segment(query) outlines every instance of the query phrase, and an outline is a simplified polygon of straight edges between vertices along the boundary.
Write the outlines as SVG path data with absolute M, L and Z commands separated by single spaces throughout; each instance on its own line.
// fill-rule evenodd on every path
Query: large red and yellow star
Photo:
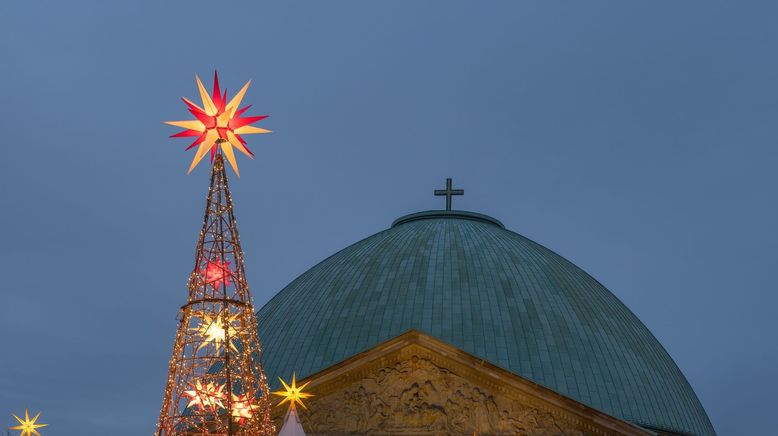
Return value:
M 221 93 L 217 73 L 215 73 L 212 95 L 208 94 L 199 77 L 195 76 L 202 103 L 202 108 L 183 96 L 182 99 L 196 119 L 181 121 L 168 121 L 164 123 L 186 129 L 170 137 L 196 137 L 195 141 L 185 150 L 199 146 L 188 171 L 189 174 L 210 150 L 212 162 L 218 147 L 239 177 L 239 173 L 233 147 L 248 157 L 253 158 L 253 154 L 247 147 L 242 135 L 267 133 L 271 131 L 250 125 L 268 117 L 266 116 L 242 116 L 250 106 L 238 109 L 251 81 L 247 82 L 235 96 L 227 103 L 227 89 Z
M 41 412 L 37 413 L 34 418 L 30 419 L 28 409 L 25 409 L 25 419 L 23 420 L 14 414 L 13 413 L 13 417 L 21 424 L 19 425 L 8 428 L 11 430 L 21 430 L 20 436 L 40 436 L 40 434 L 36 429 L 48 426 L 48 424 L 37 424 L 36 421 L 40 416 Z

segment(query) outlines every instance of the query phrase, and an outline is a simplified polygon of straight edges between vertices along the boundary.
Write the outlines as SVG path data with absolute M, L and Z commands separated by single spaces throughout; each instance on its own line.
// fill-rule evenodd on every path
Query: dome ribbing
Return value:
M 466 212 L 429 211 L 401 217 L 392 227 L 345 248 L 302 274 L 274 297 L 259 312 L 260 337 L 264 350 L 264 364 L 270 380 L 293 373 L 304 377 L 415 328 L 503 368 L 616 417 L 648 427 L 689 434 L 715 435 L 712 425 L 690 385 L 665 350 L 642 323 L 612 293 L 585 272 L 552 251 L 520 235 L 504 229 L 500 222 L 488 216 Z

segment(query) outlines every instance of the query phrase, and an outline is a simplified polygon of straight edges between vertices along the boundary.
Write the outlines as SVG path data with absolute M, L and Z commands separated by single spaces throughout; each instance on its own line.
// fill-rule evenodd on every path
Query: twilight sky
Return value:
M 597 278 L 632 309 L 664 345 L 690 381 L 720 435 L 767 435 L 775 431 L 778 353 L 776 305 L 778 145 L 778 6 L 773 2 L 555 2 L 363 1 L 208 2 L 4 1 L 0 3 L 0 191 L 2 195 L 0 269 L 0 430 L 15 423 L 10 414 L 41 410 L 45 436 L 151 435 L 158 415 L 180 305 L 184 303 L 208 184 L 206 164 L 185 176 L 193 152 L 183 152 L 187 141 L 166 139 L 177 130 L 160 121 L 189 118 L 180 96 L 197 97 L 194 73 L 210 80 L 215 67 L 231 94 L 249 78 L 254 82 L 246 98 L 274 134 L 248 137 L 257 160 L 239 159 L 242 179 L 231 179 L 249 280 L 257 308 L 299 274 L 338 249 L 385 228 L 399 215 L 443 206 L 431 193 L 449 177 L 467 194 L 454 200 L 455 207 L 493 215 L 512 229 L 560 253 Z

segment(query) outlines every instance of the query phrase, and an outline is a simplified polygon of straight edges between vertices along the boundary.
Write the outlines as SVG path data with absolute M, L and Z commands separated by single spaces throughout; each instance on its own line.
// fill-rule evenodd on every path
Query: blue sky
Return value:
M 385 228 L 399 215 L 443 206 L 431 193 L 450 177 L 467 195 L 455 199 L 455 207 L 493 215 L 512 229 L 551 248 L 588 271 L 621 298 L 655 334 L 688 377 L 720 435 L 773 433 L 778 355 L 775 272 L 778 256 L 776 189 L 778 121 L 776 5 L 768 2 L 379 2 L 0 2 L 0 144 L 1 244 L 0 257 L 0 428 L 14 424 L 10 414 L 42 409 L 47 435 L 150 435 L 158 415 L 179 307 L 185 299 L 207 187 L 207 165 L 185 176 L 192 155 L 161 121 L 187 117 L 179 96 L 197 97 L 193 74 L 209 78 L 216 67 L 231 92 L 253 78 L 247 99 L 275 133 L 249 138 L 257 159 L 240 159 L 242 178 L 232 183 L 248 276 L 258 306 L 300 273 L 338 249 Z

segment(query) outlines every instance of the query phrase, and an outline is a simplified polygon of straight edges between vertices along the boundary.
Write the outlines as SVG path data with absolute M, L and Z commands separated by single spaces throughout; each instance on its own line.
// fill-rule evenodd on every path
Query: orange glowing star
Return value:
M 310 381 L 298 387 L 296 385 L 296 377 L 294 372 L 291 386 L 285 383 L 283 379 L 279 378 L 285 390 L 279 390 L 272 393 L 285 398 L 277 404 L 280 405 L 286 402 L 289 402 L 289 406 L 290 410 L 295 409 L 295 402 L 304 408 L 306 408 L 302 400 L 314 396 L 311 394 L 302 392 L 310 382 Z
M 233 327 L 233 323 L 238 316 L 238 313 L 227 317 L 226 327 L 221 316 L 214 317 L 204 314 L 200 323 L 194 330 L 203 337 L 203 341 L 197 349 L 198 351 L 202 348 L 211 343 L 215 345 L 218 352 L 223 343 L 227 342 L 227 335 L 229 332 L 230 342 L 230 348 L 236 352 L 239 352 L 232 341 L 237 335 L 237 330 Z
M 206 266 L 200 270 L 206 284 L 212 285 L 214 289 L 218 289 L 223 282 L 228 287 L 230 284 L 230 276 L 232 272 L 229 267 L 231 262 L 226 262 L 222 263 L 218 258 L 213 261 L 207 260 Z
M 223 391 L 225 386 L 215 384 L 210 382 L 203 386 L 198 379 L 195 384 L 191 386 L 195 389 L 185 391 L 185 394 L 191 398 L 191 400 L 186 407 L 212 408 L 211 409 L 216 411 L 217 407 L 224 408 L 224 404 L 220 401 L 226 398 L 226 395 Z
M 253 404 L 254 400 L 253 398 L 247 399 L 245 395 L 237 396 L 231 393 L 232 407 L 231 414 L 234 420 L 242 424 L 246 419 L 250 419 L 253 415 L 253 411 L 260 407 Z
M 48 426 L 48 424 L 37 424 L 36 422 L 42 412 L 38 412 L 32 420 L 30 419 L 28 409 L 25 409 L 25 419 L 23 420 L 14 414 L 12 414 L 15 419 L 21 424 L 19 425 L 8 428 L 11 430 L 21 430 L 20 436 L 40 436 L 40 434 L 36 429 Z
M 196 137 L 195 141 L 185 150 L 199 146 L 188 171 L 189 174 L 209 151 L 212 162 L 218 146 L 238 176 L 239 172 L 235 158 L 233 147 L 252 159 L 254 154 L 246 147 L 246 142 L 240 135 L 270 133 L 267 130 L 250 125 L 268 117 L 266 116 L 242 116 L 250 106 L 238 109 L 251 81 L 247 82 L 231 100 L 227 101 L 227 91 L 220 92 L 218 76 L 215 72 L 212 95 L 210 97 L 197 74 L 196 80 L 203 107 L 201 107 L 186 98 L 182 98 L 188 109 L 196 119 L 181 121 L 168 121 L 164 123 L 186 129 L 170 137 Z

